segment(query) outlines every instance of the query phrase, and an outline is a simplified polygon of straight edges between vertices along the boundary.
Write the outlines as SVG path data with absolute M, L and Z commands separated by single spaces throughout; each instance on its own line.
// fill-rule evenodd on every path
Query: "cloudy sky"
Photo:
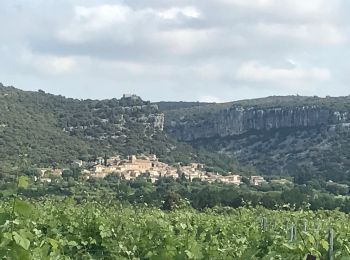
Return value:
M 104 98 L 119 97 L 124 93 L 135 93 L 148 100 L 227 101 L 272 95 L 298 94 L 303 95 L 350 95 L 350 67 L 350 1 L 342 0 L 166 0 L 0 0 L 0 82 L 23 89 L 37 90 L 42 89 L 48 92 L 79 98 Z

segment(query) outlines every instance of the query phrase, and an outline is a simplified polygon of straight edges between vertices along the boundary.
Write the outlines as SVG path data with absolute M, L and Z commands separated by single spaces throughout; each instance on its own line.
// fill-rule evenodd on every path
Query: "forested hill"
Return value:
M 148 101 L 143 101 L 140 97 L 133 95 L 126 95 L 120 99 L 100 100 L 79 100 L 45 93 L 44 91 L 33 92 L 20 90 L 13 87 L 0 86 L 0 166 L 15 165 L 25 154 L 30 164 L 45 165 L 65 164 L 77 158 L 88 160 L 98 156 L 118 154 L 125 155 L 147 153 L 153 153 L 159 156 L 163 161 L 171 163 L 180 162 L 187 163 L 191 161 L 205 162 L 209 166 L 227 170 L 238 167 L 236 162 L 230 158 L 220 156 L 203 151 L 196 150 L 189 146 L 168 137 L 163 130 L 164 115 L 158 108 L 158 104 L 152 104 Z
M 77 158 L 88 160 L 98 156 L 118 154 L 124 155 L 154 153 L 165 162 L 171 163 L 180 162 L 184 163 L 195 162 L 203 163 L 216 171 L 234 171 L 238 173 L 246 172 L 270 175 L 292 175 L 303 182 L 317 178 L 336 181 L 350 181 L 350 97 L 326 98 L 293 96 L 281 97 L 272 97 L 219 104 L 211 104 L 196 102 L 167 102 L 151 103 L 133 95 L 126 95 L 120 99 L 98 100 L 79 100 L 48 94 L 43 91 L 33 92 L 0 85 L 0 166 L 15 165 L 22 155 L 26 155 L 30 163 L 45 166 L 68 163 Z
M 325 180 L 342 181 L 350 181 L 350 96 L 340 97 L 325 97 L 327 98 L 296 96 L 274 96 L 272 97 L 218 104 L 209 104 L 205 106 L 173 109 L 164 111 L 166 120 L 165 128 L 168 133 L 180 140 L 185 141 L 197 148 L 203 148 L 209 151 L 235 156 L 243 164 L 251 164 L 264 174 L 277 175 L 292 175 L 305 180 L 309 180 L 321 178 Z

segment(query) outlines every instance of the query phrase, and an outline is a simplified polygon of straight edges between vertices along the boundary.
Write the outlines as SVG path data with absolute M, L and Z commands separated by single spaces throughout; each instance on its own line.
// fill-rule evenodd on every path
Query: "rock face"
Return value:
M 160 114 L 158 114 L 154 115 L 154 128 L 160 131 L 163 131 L 164 127 L 164 120 L 165 122 L 164 114 L 162 113 Z
M 329 108 L 325 108 L 312 105 L 314 106 L 291 107 L 285 107 L 265 108 L 263 109 L 252 107 L 233 106 L 229 108 L 213 113 L 208 112 L 197 119 L 184 116 L 178 119 L 171 121 L 168 125 L 168 131 L 180 140 L 185 141 L 191 141 L 204 138 L 220 137 L 233 136 L 242 134 L 252 130 L 266 130 L 284 128 L 303 128 L 332 125 L 337 124 L 350 122 L 350 116 L 348 112 L 343 112 L 333 111 Z

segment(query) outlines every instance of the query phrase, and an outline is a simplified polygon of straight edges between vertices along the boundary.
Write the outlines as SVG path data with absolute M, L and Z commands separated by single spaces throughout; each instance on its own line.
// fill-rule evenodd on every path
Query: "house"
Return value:
M 97 157 L 95 163 L 101 165 L 102 165 L 106 162 L 103 162 L 106 160 L 102 157 L 98 157 L 98 159 Z
M 93 169 L 95 173 L 100 173 L 104 171 L 105 171 L 106 167 L 104 165 L 98 164 L 94 166 Z
M 209 172 L 208 174 L 207 172 L 206 178 L 203 179 L 202 177 L 201 180 L 206 181 L 209 183 L 214 183 L 212 182 L 219 181 L 221 176 L 222 175 L 220 175 L 217 173 Z
M 223 176 L 219 179 L 224 183 L 231 184 L 240 185 L 241 183 L 241 176 L 239 175 L 229 175 L 227 176 Z
M 202 173 L 198 171 L 186 171 L 182 172 L 184 173 L 186 178 L 191 181 L 196 178 L 201 178 Z
M 149 176 L 152 178 L 159 178 L 160 174 L 160 172 L 156 170 L 150 170 L 149 172 Z
M 151 170 L 152 166 L 152 162 L 150 160 L 140 159 L 136 159 L 138 158 L 134 155 L 132 155 L 129 161 L 129 162 L 124 163 L 121 165 L 121 169 L 125 171 L 136 171 L 145 172 Z
M 203 164 L 195 163 L 191 163 L 190 166 L 192 169 L 196 169 L 197 170 L 198 169 L 199 170 L 204 168 L 204 165 Z
M 120 156 L 116 156 L 112 157 L 108 159 L 107 160 L 107 165 L 118 165 L 121 161 Z
M 154 183 L 160 178 L 152 177 L 150 178 L 150 179 L 152 183 Z
M 157 156 L 154 154 L 150 154 L 148 157 L 148 159 L 152 161 L 157 162 L 158 160 Z
M 141 98 L 135 94 L 123 94 L 123 98 L 126 99 L 128 99 L 137 100 Z
M 266 183 L 265 179 L 261 176 L 251 176 L 250 179 L 250 184 L 256 186 L 258 186 L 264 183 Z
M 171 177 L 175 179 L 179 178 L 179 175 L 177 169 L 172 167 L 169 167 L 169 169 L 168 167 L 164 176 L 167 177 Z

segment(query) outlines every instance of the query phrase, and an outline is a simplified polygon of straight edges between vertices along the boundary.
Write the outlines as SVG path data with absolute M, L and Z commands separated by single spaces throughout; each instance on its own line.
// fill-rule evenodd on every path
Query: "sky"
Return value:
M 0 83 L 27 90 L 42 90 L 71 97 L 99 99 L 119 97 L 126 93 L 136 94 L 147 100 L 222 102 L 275 95 L 301 95 L 334 96 L 349 95 L 350 65 L 350 1 L 344 0 L 166 0 L 0 0 Z

